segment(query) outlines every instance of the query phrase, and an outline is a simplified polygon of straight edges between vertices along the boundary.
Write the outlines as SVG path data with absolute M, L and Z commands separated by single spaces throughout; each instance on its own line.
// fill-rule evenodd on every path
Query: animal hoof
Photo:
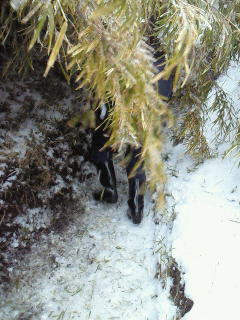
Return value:
M 131 221 L 135 224 L 140 224 L 142 220 L 143 215 L 143 211 L 136 212 L 135 210 L 131 210 L 130 207 L 127 212 L 127 215 L 130 220 L 133 220 Z
M 115 203 L 119 200 L 118 199 L 117 191 L 113 189 L 109 188 L 105 188 L 102 190 L 98 191 L 94 193 L 93 192 L 93 197 L 95 200 L 104 202 L 109 203 Z

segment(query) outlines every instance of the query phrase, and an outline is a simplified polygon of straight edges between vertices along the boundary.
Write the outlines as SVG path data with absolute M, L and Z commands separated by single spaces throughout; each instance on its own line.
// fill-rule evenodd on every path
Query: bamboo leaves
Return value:
M 123 11 L 126 4 L 126 0 L 113 0 L 115 1 L 110 1 L 106 3 L 100 4 L 97 9 L 96 8 L 92 14 L 91 19 L 95 20 L 97 18 L 109 15 L 115 10 L 116 10 L 119 12 Z
M 33 47 L 38 39 L 39 35 L 42 30 L 42 29 L 47 17 L 47 12 L 46 10 L 39 20 L 39 22 L 36 29 L 34 30 L 34 34 L 32 39 L 29 45 L 29 46 L 28 50 L 30 51 Z
M 30 10 L 30 11 L 24 18 L 21 22 L 24 24 L 25 24 L 30 21 L 30 20 L 38 11 L 43 5 L 43 2 L 42 1 L 38 1 L 38 4 Z
M 44 73 L 44 77 L 46 77 L 50 69 L 54 64 L 61 47 L 63 40 L 67 30 L 68 25 L 66 21 L 65 21 L 61 28 L 60 32 L 59 33 L 55 44 L 51 52 L 51 54 L 48 60 L 46 69 Z
M 225 8 L 222 0 L 219 4 L 219 10 L 215 9 L 211 2 L 203 0 L 171 0 L 167 1 L 149 0 L 45 0 L 25 0 L 18 10 L 19 20 L 26 24 L 25 41 L 21 48 L 27 44 L 31 54 L 37 43 L 42 49 L 41 53 L 49 56 L 44 76 L 48 74 L 57 59 L 68 82 L 70 82 L 70 75 L 74 75 L 77 90 L 85 86 L 94 92 L 95 100 L 104 102 L 111 98 L 115 106 L 111 111 L 106 125 L 112 130 L 108 144 L 117 149 L 128 143 L 136 146 L 143 145 L 142 159 L 148 172 L 152 189 L 159 181 L 164 182 L 164 178 L 160 156 L 163 140 L 160 128 L 165 119 L 172 125 L 172 114 L 165 101 L 156 92 L 156 80 L 167 78 L 174 72 L 174 90 L 182 93 L 177 98 L 176 104 L 185 110 L 179 135 L 181 139 L 185 139 L 188 151 L 195 156 L 210 155 L 203 133 L 204 117 L 200 115 L 203 109 L 206 114 L 205 102 L 217 76 L 226 69 L 231 59 L 239 57 L 239 0 L 234 0 Z M 152 34 L 160 40 L 154 49 L 165 52 L 167 57 L 165 70 L 156 75 L 156 71 L 153 66 L 154 59 L 152 50 L 147 43 L 148 39 L 144 36 Z M 217 95 L 214 107 L 219 111 L 215 124 L 223 128 L 222 132 L 228 131 L 229 127 L 224 126 L 221 116 L 229 110 L 224 102 L 228 98 L 223 95 Z M 73 125 L 79 120 L 76 116 L 69 125 Z M 148 22 L 154 17 L 153 26 Z
M 48 18 L 49 24 L 48 31 L 49 37 L 48 50 L 48 54 L 50 54 L 52 42 L 54 34 L 55 25 L 54 16 L 54 12 L 53 7 L 51 3 L 49 3 L 48 6 Z

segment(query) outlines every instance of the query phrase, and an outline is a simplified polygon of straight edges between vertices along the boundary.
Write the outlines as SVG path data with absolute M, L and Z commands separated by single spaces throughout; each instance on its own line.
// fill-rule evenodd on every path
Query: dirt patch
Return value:
M 163 289 L 167 289 L 167 283 L 170 278 L 169 297 L 173 303 L 177 308 L 177 320 L 179 320 L 187 313 L 192 309 L 194 303 L 191 299 L 186 296 L 185 291 L 185 285 L 183 277 L 184 273 L 179 266 L 173 257 L 169 256 L 165 260 L 165 266 L 162 270 L 162 266 L 159 262 L 157 265 L 157 271 L 154 277 L 160 281 L 161 281 Z
M 179 311 L 181 317 L 182 317 L 192 309 L 193 305 L 194 304 L 192 300 L 186 297 L 185 292 L 185 284 L 183 278 L 183 273 L 179 268 L 178 264 L 174 259 L 173 261 L 170 268 L 169 269 L 169 275 L 172 279 L 172 285 L 170 291 L 171 298 L 174 303 L 177 307 Z

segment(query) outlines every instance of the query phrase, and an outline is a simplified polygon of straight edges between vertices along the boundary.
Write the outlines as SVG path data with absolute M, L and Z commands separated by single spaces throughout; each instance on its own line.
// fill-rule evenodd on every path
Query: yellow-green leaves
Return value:
M 53 7 L 51 3 L 49 3 L 48 6 L 48 26 L 49 24 L 48 31 L 48 35 L 49 39 L 48 46 L 48 54 L 50 54 L 52 42 L 53 39 L 55 26 L 54 13 Z
M 38 39 L 39 35 L 42 30 L 42 29 L 47 17 L 47 11 L 45 11 L 41 17 L 40 16 L 39 22 L 36 29 L 34 30 L 34 34 L 29 46 L 28 50 L 31 50 L 32 48 L 35 44 Z
M 42 7 L 43 3 L 41 0 L 39 0 L 37 5 L 31 9 L 31 10 L 27 15 L 27 16 L 23 18 L 21 22 L 24 24 L 25 24 L 36 14 L 38 10 Z
M 210 155 L 202 130 L 204 119 L 201 115 L 203 105 L 213 84 L 213 78 L 217 77 L 226 67 L 231 59 L 240 54 L 239 39 L 239 0 L 232 0 L 225 9 L 223 1 L 219 1 L 219 11 L 211 6 L 212 1 L 198 0 L 170 0 L 166 1 L 146 0 L 26 0 L 18 11 L 19 19 L 26 27 L 22 33 L 24 41 L 15 45 L 17 51 L 14 62 L 19 60 L 27 47 L 29 56 L 35 51 L 31 49 L 38 43 L 42 53 L 49 56 L 44 76 L 46 76 L 57 59 L 68 84 L 72 75 L 76 83 L 76 90 L 87 86 L 89 93 L 94 91 L 94 101 L 104 103 L 110 98 L 114 105 L 105 124 L 111 129 L 111 135 L 107 144 L 117 149 L 129 144 L 136 146 L 142 145 L 142 156 L 152 189 L 159 183 L 165 183 L 160 154 L 163 142 L 160 127 L 167 118 L 169 126 L 173 123 L 171 112 L 163 98 L 156 93 L 156 80 L 167 78 L 174 72 L 174 88 L 179 95 L 175 104 L 180 108 L 185 108 L 179 135 L 179 139 L 185 139 L 188 151 L 195 156 Z M 149 34 L 158 39 L 154 49 L 166 52 L 166 67 L 158 76 L 153 66 L 153 52 L 148 43 Z M 223 124 L 221 112 L 229 110 L 223 101 L 227 98 L 216 95 L 215 112 L 220 111 L 216 121 L 225 131 L 230 129 Z M 80 121 L 92 126 L 94 121 L 87 122 L 83 115 L 78 115 L 69 121 L 68 125 L 73 126 Z M 5 27 L 0 29 L 0 37 L 5 42 L 8 33 Z M 85 113 L 89 120 L 93 115 Z M 28 56 L 24 61 L 31 62 Z M 149 23 L 150 17 L 153 22 Z
M 68 25 L 67 22 L 64 22 L 59 33 L 55 44 L 53 48 L 50 56 L 47 63 L 47 67 L 44 74 L 44 77 L 46 77 L 50 69 L 54 64 L 61 47 L 63 40 L 67 30 Z
M 96 18 L 106 16 L 111 14 L 115 10 L 117 10 L 117 12 L 122 11 L 123 11 L 127 1 L 125 0 L 115 0 L 111 1 L 108 1 L 107 3 L 103 1 L 101 1 L 102 3 L 94 10 L 92 14 L 91 19 L 95 20 Z

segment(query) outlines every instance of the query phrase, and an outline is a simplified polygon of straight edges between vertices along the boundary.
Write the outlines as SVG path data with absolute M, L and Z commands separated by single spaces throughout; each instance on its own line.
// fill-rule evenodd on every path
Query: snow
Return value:
M 218 157 L 206 161 L 191 172 L 187 173 L 189 167 L 188 160 L 178 156 L 184 151 L 181 145 L 174 149 L 171 166 L 178 172 L 178 177 L 170 177 L 169 187 L 175 200 L 175 208 L 177 215 L 173 230 L 173 255 L 183 266 L 185 270 L 186 293 L 194 300 L 194 305 L 191 311 L 184 316 L 184 320 L 210 320 L 215 319 L 222 320 L 239 318 L 239 301 L 240 279 L 238 275 L 240 268 L 240 257 L 238 253 L 240 244 L 240 171 L 237 159 L 233 158 L 223 158 L 223 153 L 229 145 L 224 142 L 218 149 Z M 219 79 L 219 85 L 225 86 L 233 100 L 236 108 L 240 111 L 239 96 L 239 82 L 240 78 L 239 67 L 232 65 L 227 74 Z M 210 137 L 211 129 L 207 133 Z
M 87 211 L 82 222 L 83 228 L 81 235 L 81 244 L 79 247 L 79 238 L 74 240 L 72 246 L 77 254 L 78 262 L 76 266 L 76 258 L 73 254 L 69 260 L 66 256 L 66 261 L 60 261 L 61 266 L 63 265 L 70 264 L 68 273 L 66 268 L 60 268 L 45 290 L 41 292 L 42 298 L 47 297 L 48 302 L 45 306 L 46 312 L 41 319 L 48 319 L 50 309 L 54 314 L 59 314 L 60 301 L 64 301 L 66 313 L 66 317 L 74 314 L 74 317 L 81 319 L 118 319 L 122 317 L 124 319 L 155 319 L 154 314 L 153 302 L 152 300 L 155 294 L 155 289 L 151 279 L 153 272 L 150 268 L 153 266 L 152 257 L 148 252 L 151 252 L 152 238 L 148 236 L 152 228 L 150 219 L 139 228 L 130 225 L 120 210 L 113 209 L 107 210 L 107 214 L 103 214 L 102 209 L 87 203 Z M 60 292 L 58 304 L 53 300 L 55 296 L 56 291 Z M 59 288 L 59 279 L 61 284 L 62 289 Z
M 93 319 L 127 319 L 131 320 L 140 319 L 144 320 L 171 319 L 175 313 L 175 308 L 169 301 L 167 292 L 161 288 L 161 282 L 155 278 L 157 257 L 154 253 L 157 236 L 154 232 L 156 228 L 154 223 L 152 205 L 150 198 L 146 201 L 145 214 L 144 220 L 140 226 L 133 225 L 126 215 L 127 206 L 126 181 L 120 181 L 120 203 L 116 206 L 100 204 L 91 199 L 91 194 L 86 195 L 82 193 L 81 198 L 85 200 L 85 209 L 83 213 L 81 207 L 75 213 L 74 223 L 62 234 L 51 233 L 47 238 L 36 244 L 31 253 L 24 262 L 21 270 L 15 271 L 14 277 L 21 277 L 20 287 L 12 290 L 11 295 L 14 305 L 8 304 L 2 307 L 2 319 L 17 319 L 22 314 L 26 315 L 30 309 L 32 314 L 37 313 L 35 319 L 45 320 L 50 319 Z M 86 184 L 82 189 L 90 191 L 95 185 Z M 53 264 L 48 263 L 50 258 Z M 17 245 L 15 240 L 12 245 Z
M 240 170 L 237 165 L 237 160 L 229 157 L 223 158 L 224 151 L 228 147 L 228 143 L 223 143 L 216 151 L 217 156 L 197 165 L 187 156 L 183 145 L 167 146 L 168 158 L 166 169 L 168 175 L 166 211 L 155 213 L 151 197 L 146 195 L 145 215 L 141 225 L 135 225 L 126 217 L 127 205 L 127 183 L 125 174 L 118 168 L 119 201 L 117 205 L 98 204 L 90 196 L 97 185 L 95 176 L 80 185 L 76 183 L 72 188 L 79 191 L 79 206 L 74 209 L 72 222 L 61 232 L 53 231 L 49 234 L 43 234 L 40 240 L 34 244 L 31 252 L 25 256 L 18 269 L 9 268 L 13 286 L 9 292 L 5 292 L 0 305 L 0 319 L 5 320 L 30 319 L 35 320 L 49 320 L 53 319 L 66 320 L 111 320 L 115 319 L 142 320 L 176 320 L 176 308 L 169 299 L 171 280 L 162 273 L 156 277 L 158 264 L 165 269 L 170 250 L 184 273 L 186 295 L 194 301 L 193 309 L 182 318 L 186 320 L 215 320 L 238 319 L 239 315 L 238 299 L 240 288 L 240 257 L 238 253 L 240 245 Z M 239 107 L 239 69 L 233 64 L 227 74 L 219 79 L 219 85 L 225 86 L 237 107 Z M 27 217 L 17 216 L 16 221 L 25 228 L 31 230 L 32 226 L 39 228 L 50 223 L 44 213 L 39 216 L 40 208 L 28 209 Z M 60 176 L 54 187 L 54 192 L 61 189 L 63 182 Z M 14 235 L 11 247 L 19 247 L 18 239 Z M 213 132 L 210 125 L 206 127 L 209 141 Z M 29 124 L 23 133 L 23 137 L 28 136 Z M 176 216 L 173 225 L 171 219 Z
M 240 241 L 240 212 L 239 208 L 240 190 L 239 186 L 240 176 L 240 171 L 232 159 L 226 159 L 222 160 L 218 158 L 207 161 L 196 170 L 186 176 L 183 170 L 177 178 L 172 178 L 171 184 L 173 197 L 177 200 L 175 208 L 177 214 L 177 218 L 174 224 L 173 234 L 175 238 L 173 242 L 173 255 L 184 267 L 185 271 L 186 291 L 190 297 L 194 300 L 194 305 L 192 311 L 183 318 L 191 320 L 206 319 L 204 320 L 217 319 L 236 318 L 238 313 L 238 300 L 240 285 L 240 280 L 238 276 L 238 271 L 240 267 L 240 258 L 238 254 Z M 174 180 L 178 180 L 177 185 L 174 187 Z
M 236 126 L 239 121 L 240 115 L 240 108 L 239 103 L 240 95 L 239 91 L 240 79 L 240 69 L 238 64 L 232 62 L 229 67 L 226 73 L 220 76 L 217 82 L 218 86 L 217 88 L 224 90 L 228 94 L 229 100 L 232 104 L 232 108 L 235 108 L 235 113 L 239 116 L 231 118 L 231 114 L 230 114 L 228 109 L 224 113 L 223 117 L 226 124 L 231 123 L 231 129 Z M 205 126 L 204 132 L 205 136 L 210 148 L 217 149 L 218 153 L 217 153 L 221 158 L 221 154 L 229 148 L 229 141 L 233 141 L 235 132 L 232 129 L 226 137 L 221 137 L 223 141 L 221 145 L 219 145 L 219 141 L 216 141 L 216 136 L 219 130 L 219 126 L 217 125 L 213 126 L 213 122 L 215 121 L 218 116 L 216 112 L 211 111 L 208 119 Z M 208 106 L 210 109 L 214 101 L 217 90 L 213 88 L 209 95 L 208 100 Z
M 45 208 L 31 208 L 33 209 L 28 208 L 24 214 L 25 215 L 19 215 L 15 218 L 14 222 L 23 228 L 30 231 L 38 230 L 41 228 L 45 228 L 50 226 L 51 224 L 50 215 Z

